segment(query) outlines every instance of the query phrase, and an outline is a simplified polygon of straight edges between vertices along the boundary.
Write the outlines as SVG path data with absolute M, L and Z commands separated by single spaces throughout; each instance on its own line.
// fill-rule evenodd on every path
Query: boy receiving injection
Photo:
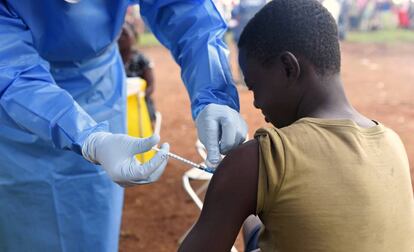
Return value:
M 261 110 L 267 121 L 272 123 L 275 127 L 257 130 L 255 139 L 241 146 L 227 155 L 215 172 L 206 195 L 204 207 L 199 219 L 180 247 L 179 251 L 229 251 L 245 219 L 250 215 L 258 215 L 263 223 L 259 244 L 260 251 L 311 251 L 412 252 L 414 248 L 414 203 L 407 156 L 403 144 L 395 132 L 378 122 L 369 119 L 355 110 L 346 97 L 340 75 L 340 50 L 335 21 L 326 9 L 316 0 L 274 0 L 266 5 L 248 24 L 242 34 L 238 45 L 240 50 L 239 61 L 248 87 L 254 93 L 254 106 Z

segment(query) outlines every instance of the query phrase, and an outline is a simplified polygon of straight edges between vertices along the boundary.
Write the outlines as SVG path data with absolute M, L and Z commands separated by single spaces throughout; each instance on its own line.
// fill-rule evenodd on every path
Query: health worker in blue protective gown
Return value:
M 237 92 L 232 82 L 227 57 L 227 49 L 222 39 L 226 26 L 211 0 L 144 0 L 138 1 L 116 0 L 0 0 L 0 251 L 117 251 L 123 199 L 123 186 L 155 182 L 161 175 L 167 162 L 168 144 L 163 144 L 159 153 L 149 162 L 140 165 L 133 157 L 136 153 L 145 152 L 160 141 L 156 135 L 143 140 L 125 135 L 125 107 L 126 99 L 124 70 L 116 43 L 128 4 L 140 3 L 141 14 L 159 40 L 169 49 L 182 70 L 182 78 L 191 99 L 192 111 L 200 138 L 207 148 L 209 164 L 214 167 L 220 160 L 220 155 L 242 142 L 247 129 L 239 113 L 239 104 Z

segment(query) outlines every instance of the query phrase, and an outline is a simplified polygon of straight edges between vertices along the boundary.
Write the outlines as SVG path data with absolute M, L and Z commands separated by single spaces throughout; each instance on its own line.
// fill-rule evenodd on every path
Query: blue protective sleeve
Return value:
M 176 62 L 180 65 L 182 78 L 190 96 L 192 109 L 192 113 L 194 120 L 205 105 L 212 103 L 227 105 L 238 111 L 239 111 L 239 98 L 231 76 L 228 58 L 228 49 L 222 38 L 227 28 L 227 25 L 211 0 L 139 0 L 142 16 L 160 42 L 170 50 Z
M 107 124 L 97 124 L 74 100 L 70 94 L 57 86 L 49 71 L 49 64 L 40 57 L 34 47 L 31 32 L 22 20 L 6 5 L 4 1 L 0 1 L 0 105 L 8 115 L 21 129 L 34 134 L 45 140 L 52 141 L 57 148 L 70 149 L 80 153 L 80 148 L 84 140 L 92 131 L 103 130 L 107 128 Z

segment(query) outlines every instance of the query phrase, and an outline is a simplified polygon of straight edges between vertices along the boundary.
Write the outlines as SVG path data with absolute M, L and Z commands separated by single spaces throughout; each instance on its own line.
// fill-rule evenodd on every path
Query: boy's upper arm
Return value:
M 251 214 L 255 214 L 256 209 L 259 157 L 259 146 L 257 140 L 251 140 L 229 153 L 219 166 L 216 171 L 211 181 L 206 195 L 203 209 L 197 222 L 189 234 L 183 242 L 179 250 L 184 251 L 229 251 L 234 242 L 245 219 Z

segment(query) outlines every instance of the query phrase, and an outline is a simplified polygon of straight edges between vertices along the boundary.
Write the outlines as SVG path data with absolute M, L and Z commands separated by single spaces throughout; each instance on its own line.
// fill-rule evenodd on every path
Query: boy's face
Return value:
M 262 111 L 266 121 L 271 123 L 277 127 L 285 127 L 297 120 L 297 110 L 299 102 L 299 92 L 297 83 L 291 83 L 287 76 L 283 65 L 279 60 L 275 60 L 272 65 L 264 67 L 258 60 L 252 57 L 246 57 L 246 54 L 242 47 L 239 52 L 239 62 L 247 87 L 254 93 L 254 106 Z

